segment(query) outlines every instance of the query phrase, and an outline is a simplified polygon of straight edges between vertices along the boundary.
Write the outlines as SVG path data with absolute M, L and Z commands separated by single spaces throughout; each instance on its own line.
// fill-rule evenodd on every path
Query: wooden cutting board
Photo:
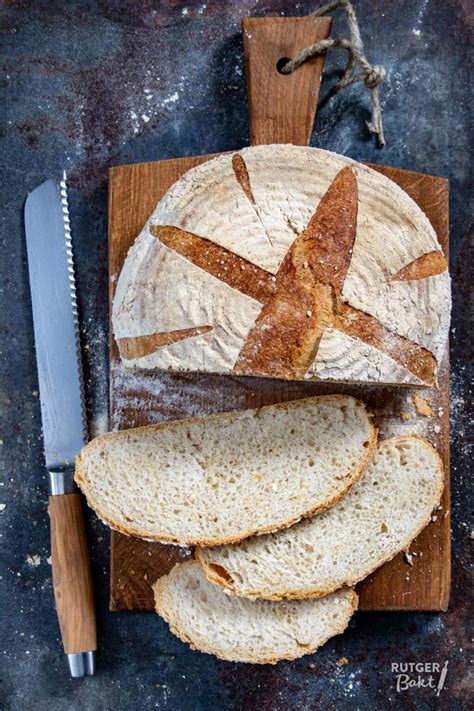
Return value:
M 431 522 L 410 548 L 410 555 L 400 554 L 359 585 L 360 610 L 446 610 L 449 600 L 450 576 L 449 453 L 449 366 L 447 353 L 440 369 L 438 390 L 425 390 L 275 381 L 266 379 L 196 374 L 158 374 L 128 371 L 121 365 L 117 348 L 110 329 L 110 397 L 111 429 L 121 429 L 236 409 L 244 409 L 314 395 L 338 391 L 362 398 L 374 412 L 381 438 L 400 433 L 417 433 L 427 437 L 439 451 L 445 465 L 445 488 L 440 510 L 435 513 Z M 302 66 L 290 76 L 280 75 L 275 68 L 280 57 L 290 57 L 304 47 L 329 35 L 331 24 L 329 18 L 264 18 L 244 20 L 243 26 L 249 96 L 252 143 L 288 142 L 305 145 L 310 141 L 324 59 L 319 57 Z M 128 250 L 163 194 L 186 171 L 214 156 L 207 155 L 111 168 L 109 179 L 109 247 L 110 303 L 113 299 L 116 282 Z M 112 532 L 111 543 L 110 610 L 153 610 L 152 583 L 178 561 L 189 558 L 192 552 L 173 546 L 149 543 Z M 372 164 L 372 167 L 398 183 L 417 203 L 431 221 L 444 252 L 448 257 L 448 182 L 442 178 Z

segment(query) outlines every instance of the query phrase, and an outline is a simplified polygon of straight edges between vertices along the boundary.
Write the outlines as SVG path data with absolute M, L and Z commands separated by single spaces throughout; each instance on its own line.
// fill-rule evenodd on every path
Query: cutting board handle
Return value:
M 320 55 L 306 62 L 291 74 L 283 75 L 278 70 L 277 65 L 284 58 L 292 58 L 302 49 L 329 36 L 332 23 L 331 18 L 301 17 L 277 17 L 245 18 L 242 23 L 247 79 L 250 122 L 251 144 L 290 143 L 298 145 L 308 145 L 312 134 L 325 56 Z

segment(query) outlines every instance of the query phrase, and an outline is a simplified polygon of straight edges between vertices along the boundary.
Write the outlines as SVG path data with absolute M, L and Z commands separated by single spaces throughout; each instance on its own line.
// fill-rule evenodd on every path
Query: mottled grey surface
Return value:
M 0 707 L 13 710 L 114 709 L 261 709 L 267 711 L 302 709 L 468 708 L 472 688 L 467 677 L 471 528 L 468 518 L 468 376 L 472 322 L 468 304 L 473 256 L 468 240 L 470 220 L 469 69 L 470 37 L 466 15 L 470 0 L 358 0 L 357 6 L 368 58 L 387 67 L 387 78 L 381 89 L 387 147 L 381 152 L 366 132 L 364 121 L 369 117 L 368 95 L 359 84 L 335 97 L 327 92 L 342 65 L 341 53 L 328 58 L 312 144 L 362 159 L 447 176 L 451 185 L 451 266 L 454 283 L 452 450 L 453 516 L 453 593 L 447 614 L 357 614 L 346 634 L 329 642 L 317 655 L 277 666 L 254 667 L 225 663 L 186 648 L 153 614 L 108 614 L 108 531 L 89 513 L 88 517 L 99 613 L 99 666 L 96 678 L 69 680 L 53 611 L 46 494 L 22 212 L 27 192 L 65 167 L 70 175 L 73 240 L 75 246 L 91 431 L 97 433 L 107 425 L 107 170 L 112 165 L 233 149 L 249 143 L 240 19 L 243 15 L 304 14 L 317 6 L 311 2 L 240 0 L 197 2 L 14 0 L 3 0 L 0 12 L 2 66 L 1 95 L 2 214 L 1 295 L 1 437 L 0 480 L 1 573 L 2 659 Z M 446 687 L 438 698 L 430 688 L 396 693 L 390 662 L 449 660 Z M 335 664 L 342 655 L 349 659 L 346 667 Z M 342 19 L 336 20 L 335 33 L 343 32 Z

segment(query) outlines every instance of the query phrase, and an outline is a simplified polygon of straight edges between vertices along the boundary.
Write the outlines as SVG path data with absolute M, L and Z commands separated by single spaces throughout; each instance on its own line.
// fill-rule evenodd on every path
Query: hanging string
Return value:
M 379 65 L 371 65 L 365 56 L 357 19 L 354 8 L 349 0 L 334 0 L 310 14 L 314 16 L 321 16 L 340 8 L 345 9 L 350 39 L 331 38 L 320 41 L 304 49 L 284 65 L 280 70 L 282 74 L 289 74 L 296 70 L 301 64 L 315 56 L 332 48 L 341 48 L 347 51 L 348 59 L 342 78 L 333 87 L 336 92 L 359 81 L 363 81 L 370 93 L 371 99 L 371 121 L 366 123 L 370 133 L 376 135 L 380 148 L 385 145 L 382 116 L 378 92 L 378 88 L 385 77 L 385 68 Z

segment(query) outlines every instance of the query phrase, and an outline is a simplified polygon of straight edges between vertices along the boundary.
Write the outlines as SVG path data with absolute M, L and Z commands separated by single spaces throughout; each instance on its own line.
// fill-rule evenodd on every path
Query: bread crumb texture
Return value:
M 76 480 L 99 517 L 117 530 L 143 538 L 187 545 L 212 545 L 239 540 L 258 532 L 272 531 L 297 521 L 306 515 L 326 508 L 343 496 L 359 477 L 375 449 L 376 432 L 363 403 L 348 396 L 323 396 L 251 410 L 113 433 L 97 438 L 85 447 L 77 461 Z
M 330 638 L 344 631 L 353 612 L 357 607 L 357 597 L 353 590 L 345 589 L 319 600 L 288 602 L 253 601 L 226 595 L 219 588 L 208 581 L 196 560 L 174 566 L 169 575 L 161 577 L 153 586 L 157 611 L 168 623 L 172 632 L 194 649 L 213 654 L 223 660 L 264 664 L 272 664 L 284 659 L 291 660 L 313 652 Z
M 406 550 L 411 542 L 429 522 L 432 511 L 439 503 L 443 487 L 443 475 L 442 464 L 438 454 L 428 442 L 416 436 L 400 436 L 382 443 L 360 479 L 346 496 L 330 509 L 298 524 L 290 529 L 273 534 L 247 540 L 236 546 L 225 546 L 209 550 L 201 549 L 196 554 L 210 579 L 237 594 L 249 597 L 271 599 L 316 597 L 325 595 L 344 585 L 353 585 L 402 550 Z

